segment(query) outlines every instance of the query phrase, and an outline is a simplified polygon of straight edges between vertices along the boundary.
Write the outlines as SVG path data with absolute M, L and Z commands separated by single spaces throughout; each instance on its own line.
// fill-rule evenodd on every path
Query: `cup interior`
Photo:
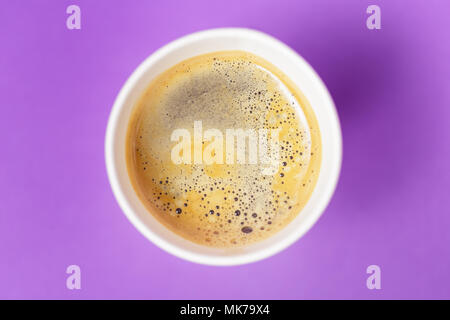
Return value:
M 237 265 L 256 261 L 270 256 L 282 250 L 300 238 L 316 221 L 325 209 L 334 191 L 339 176 L 342 154 L 341 132 L 335 107 L 327 89 L 319 77 L 307 62 L 287 46 L 272 37 L 257 31 L 231 28 L 232 29 L 215 29 L 191 34 L 168 44 L 151 55 L 138 67 L 126 82 L 116 99 L 108 123 L 105 145 L 106 166 L 111 186 L 118 203 L 128 218 L 144 236 L 161 248 L 181 258 L 194 262 L 211 265 Z M 212 52 L 227 50 L 240 50 L 249 52 L 259 56 L 270 62 L 292 80 L 309 101 L 315 113 L 321 133 L 322 145 L 322 159 L 321 168 L 316 186 L 307 204 L 292 222 L 283 229 L 268 239 L 240 248 L 212 248 L 193 243 L 177 235 L 158 222 L 140 201 L 132 186 L 128 176 L 125 155 L 125 141 L 128 122 L 133 108 L 153 78 L 179 62 L 194 56 Z

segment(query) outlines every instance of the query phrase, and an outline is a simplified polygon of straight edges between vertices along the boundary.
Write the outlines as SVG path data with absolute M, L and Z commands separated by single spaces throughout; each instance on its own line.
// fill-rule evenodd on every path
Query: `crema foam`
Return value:
M 129 176 L 136 192 L 150 213 L 171 230 L 186 239 L 201 244 L 216 247 L 244 246 L 267 238 L 283 228 L 300 213 L 312 193 L 320 171 L 321 153 L 321 142 L 317 122 L 308 101 L 286 76 L 268 62 L 250 53 L 239 51 L 222 51 L 199 56 L 183 61 L 164 72 L 153 80 L 133 110 L 127 133 L 126 154 Z

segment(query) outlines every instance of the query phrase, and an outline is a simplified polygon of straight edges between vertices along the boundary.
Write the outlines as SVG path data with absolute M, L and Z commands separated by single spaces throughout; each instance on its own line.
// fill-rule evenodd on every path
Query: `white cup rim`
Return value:
M 339 178 L 342 159 L 342 136 L 338 117 L 334 103 L 326 87 L 318 75 L 306 61 L 294 51 L 282 42 L 262 32 L 243 28 L 222 28 L 218 29 L 211 29 L 194 33 L 180 38 L 164 46 L 152 54 L 139 65 L 127 80 L 121 89 L 114 103 L 108 121 L 105 140 L 105 157 L 107 173 L 114 195 L 124 213 L 134 226 L 148 239 L 162 249 L 180 258 L 201 264 L 221 266 L 238 265 L 254 262 L 267 258 L 283 250 L 295 242 L 309 230 L 323 213 L 333 194 Z M 115 157 L 116 147 L 116 133 L 120 119 L 120 113 L 131 91 L 138 83 L 146 70 L 159 61 L 163 57 L 169 53 L 181 49 L 187 45 L 205 39 L 223 36 L 231 34 L 236 37 L 244 39 L 257 39 L 277 48 L 281 54 L 299 64 L 302 68 L 312 79 L 314 88 L 319 92 L 327 110 L 331 125 L 327 129 L 330 133 L 329 137 L 333 155 L 332 163 L 327 171 L 326 183 L 312 214 L 287 236 L 272 245 L 254 252 L 248 252 L 244 254 L 229 256 L 215 256 L 194 252 L 178 246 L 165 239 L 146 226 L 136 214 L 130 202 L 124 191 L 117 174 L 118 164 Z

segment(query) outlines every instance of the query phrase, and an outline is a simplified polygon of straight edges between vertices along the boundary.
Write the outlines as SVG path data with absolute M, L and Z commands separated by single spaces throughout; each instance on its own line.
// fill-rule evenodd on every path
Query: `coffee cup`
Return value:
M 225 28 L 203 31 L 185 36 L 170 43 L 158 50 L 141 63 L 125 83 L 118 95 L 113 106 L 108 123 L 105 142 L 105 157 L 108 176 L 114 194 L 122 210 L 134 226 L 148 239 L 162 249 L 180 258 L 201 264 L 226 266 L 243 264 L 257 261 L 278 253 L 299 239 L 313 226 L 325 209 L 332 196 L 338 180 L 342 156 L 342 140 L 338 116 L 332 99 L 326 87 L 314 70 L 306 61 L 286 45 L 272 37 L 258 31 L 238 28 Z M 140 200 L 131 183 L 127 170 L 125 151 L 127 129 L 133 108 L 152 80 L 166 70 L 180 62 L 192 57 L 213 52 L 235 50 L 248 52 L 263 58 L 273 64 L 299 87 L 313 108 L 321 132 L 322 162 L 318 179 L 310 198 L 299 214 L 284 228 L 269 238 L 243 247 L 217 248 L 201 245 L 187 240 L 167 228 L 152 215 Z

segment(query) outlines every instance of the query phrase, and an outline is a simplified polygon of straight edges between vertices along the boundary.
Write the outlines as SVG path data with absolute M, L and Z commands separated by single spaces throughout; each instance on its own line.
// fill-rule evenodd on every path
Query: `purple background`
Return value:
M 450 298 L 450 150 L 450 5 L 448 1 L 373 0 L 243 1 L 190 1 L 36 0 L 30 1 L 0 0 L 0 153 L 0 298 L 78 299 L 83 298 L 208 299 L 427 298 Z M 271 34 L 289 45 L 306 58 L 322 77 L 335 100 L 341 120 L 344 142 L 344 155 L 342 173 L 335 195 L 321 219 L 305 237 L 278 255 L 257 263 L 236 267 L 208 267 L 180 260 L 160 250 L 138 233 L 121 212 L 110 189 L 104 165 L 104 136 L 108 116 L 116 94 L 135 67 L 156 49 L 180 36 L 203 29 L 229 26 L 249 27 Z M 382 290 L 367 290 L 366 285 L 366 267 L 373 263 L 382 268 Z M 382 30 L 368 30 L 365 23 L 368 4 L 379 4 L 382 12 Z M 78 264 L 82 271 L 82 290 L 66 289 L 66 266 Z M 82 12 L 82 30 L 66 29 L 66 6 L 78 4 Z

